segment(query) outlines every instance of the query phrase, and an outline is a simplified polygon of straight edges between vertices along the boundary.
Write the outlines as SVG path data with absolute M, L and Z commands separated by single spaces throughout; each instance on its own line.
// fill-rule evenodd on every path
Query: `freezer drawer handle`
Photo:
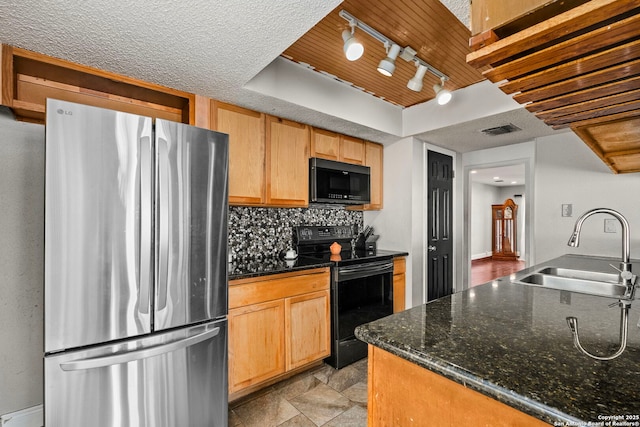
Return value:
M 155 346 L 146 349 L 85 359 L 76 360 L 60 364 L 62 371 L 71 371 L 84 370 L 104 367 L 132 362 L 138 360 L 176 351 L 194 345 L 218 335 L 220 331 L 220 326 L 216 328 L 206 331 L 188 338 L 162 345 Z

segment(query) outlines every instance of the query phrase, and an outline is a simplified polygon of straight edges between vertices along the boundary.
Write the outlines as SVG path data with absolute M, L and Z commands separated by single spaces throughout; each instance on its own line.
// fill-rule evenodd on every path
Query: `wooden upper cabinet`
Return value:
M 367 141 L 365 142 L 365 165 L 370 167 L 370 193 L 371 197 L 370 204 L 364 206 L 364 210 L 380 210 L 383 206 L 383 145 Z
M 266 204 L 271 206 L 294 207 L 308 207 L 309 186 L 308 188 L 309 176 L 310 134 L 309 126 L 271 116 L 266 116 Z
M 37 123 L 44 123 L 46 98 L 52 98 L 179 122 L 191 124 L 195 123 L 195 95 L 173 89 L 67 61 L 7 45 L 1 45 L 1 104 L 12 109 L 17 119 Z
M 229 134 L 229 203 L 239 205 L 262 205 L 265 201 L 265 115 L 260 113 L 235 106 L 214 101 L 212 105 L 211 124 L 212 129 Z
M 363 140 L 343 135 L 342 134 L 340 144 L 340 160 L 347 163 L 357 164 L 361 165 L 365 164 L 365 143 Z
M 365 163 L 365 142 L 360 139 L 320 129 L 311 128 L 311 157 L 316 157 L 330 160 L 362 165 Z
M 340 160 L 340 134 L 316 128 L 311 128 L 311 157 L 316 157 L 336 161 Z

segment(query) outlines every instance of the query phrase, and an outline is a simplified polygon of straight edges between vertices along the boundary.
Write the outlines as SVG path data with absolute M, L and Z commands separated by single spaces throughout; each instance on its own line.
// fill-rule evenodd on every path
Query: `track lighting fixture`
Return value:
M 436 100 L 439 105 L 444 105 L 448 103 L 451 99 L 452 95 L 450 91 L 444 88 L 445 77 L 441 77 L 441 83 L 434 85 L 434 91 L 436 95 Z
M 427 71 L 439 78 L 442 82 L 434 86 L 438 103 L 443 105 L 450 101 L 452 95 L 449 90 L 444 89 L 444 82 L 449 79 L 447 76 L 416 56 L 416 51 L 409 46 L 403 48 L 399 45 L 387 37 L 356 18 L 345 11 L 341 10 L 338 15 L 347 21 L 351 29 L 343 31 L 342 35 L 344 42 L 344 51 L 348 60 L 353 61 L 361 57 L 364 51 L 363 46 L 354 37 L 354 32 L 356 27 L 362 31 L 380 42 L 384 45 L 387 55 L 379 64 L 377 70 L 382 74 L 386 76 L 392 76 L 395 70 L 396 66 L 395 62 L 398 56 L 408 62 L 410 61 L 414 62 L 417 68 L 416 73 L 407 83 L 407 87 L 413 91 L 420 92 L 423 87 L 423 79 Z
M 364 48 L 362 44 L 355 38 L 354 33 L 355 25 L 351 23 L 351 31 L 347 30 L 343 30 L 342 37 L 344 41 L 344 50 L 346 58 L 350 61 L 354 61 L 360 58 L 364 52 Z
M 408 81 L 407 86 L 410 89 L 416 92 L 421 92 L 423 85 L 423 79 L 428 69 L 426 66 L 416 63 L 417 69 L 416 74 Z
M 381 60 L 378 66 L 377 70 L 382 74 L 386 76 L 391 76 L 395 70 L 396 66 L 395 61 L 401 50 L 400 46 L 396 44 L 392 44 L 390 48 L 386 44 L 387 50 L 387 57 Z

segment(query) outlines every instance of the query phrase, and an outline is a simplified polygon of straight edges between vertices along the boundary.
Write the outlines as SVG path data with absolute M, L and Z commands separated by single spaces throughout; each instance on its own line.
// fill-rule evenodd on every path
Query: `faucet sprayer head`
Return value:
M 580 235 L 579 231 L 574 231 L 571 236 L 567 244 L 572 247 L 578 247 L 579 245 L 579 235 Z

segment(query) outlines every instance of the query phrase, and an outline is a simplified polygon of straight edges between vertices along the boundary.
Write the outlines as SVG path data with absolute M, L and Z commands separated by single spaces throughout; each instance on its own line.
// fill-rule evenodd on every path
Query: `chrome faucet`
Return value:
M 582 225 L 587 218 L 595 214 L 602 213 L 608 214 L 614 216 L 620 223 L 622 227 L 622 259 L 619 269 L 613 266 L 620 274 L 620 284 L 624 285 L 627 289 L 625 297 L 632 299 L 634 287 L 635 277 L 631 272 L 630 253 L 630 245 L 629 226 L 628 222 L 624 216 L 615 210 L 607 208 L 597 208 L 588 211 L 581 215 L 576 222 L 573 232 L 567 244 L 572 247 L 578 247 Z
M 567 244 L 572 247 L 578 247 L 580 234 L 583 223 L 589 217 L 595 214 L 602 213 L 609 214 L 617 218 L 622 227 L 622 259 L 619 269 L 612 265 L 620 274 L 619 277 L 620 283 L 626 287 L 624 299 L 620 298 L 617 304 L 621 308 L 620 330 L 620 345 L 618 350 L 613 354 L 609 356 L 600 356 L 590 353 L 581 345 L 578 330 L 578 319 L 575 317 L 567 317 L 566 320 L 573 336 L 575 347 L 583 353 L 594 359 L 605 361 L 614 359 L 620 356 L 626 348 L 628 335 L 628 314 L 634 295 L 636 276 L 632 274 L 631 270 L 630 255 L 630 246 L 629 225 L 625 217 L 617 211 L 606 208 L 597 208 L 588 211 L 581 215 L 576 222 L 573 232 Z

